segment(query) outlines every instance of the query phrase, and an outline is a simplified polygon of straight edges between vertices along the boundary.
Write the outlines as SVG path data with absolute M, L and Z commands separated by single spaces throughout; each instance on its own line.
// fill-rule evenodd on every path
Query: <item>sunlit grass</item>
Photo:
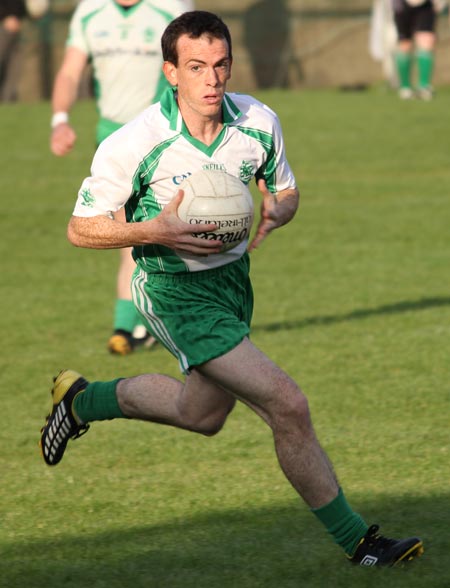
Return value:
M 104 348 L 111 326 L 117 253 L 76 250 L 65 241 L 65 229 L 81 179 L 88 174 L 93 147 L 94 107 L 88 102 L 77 106 L 73 118 L 79 137 L 77 148 L 67 159 L 54 159 L 48 152 L 48 104 L 1 106 L 0 119 L 4 149 L 1 185 L 3 204 L 0 220 L 2 240 L 1 321 L 4 345 L 0 360 L 3 422 L 1 430 L 0 585 L 9 588 L 159 587 L 164 588 L 373 587 L 382 583 L 391 588 L 447 587 L 449 575 L 449 452 L 450 248 L 449 90 L 442 89 L 433 103 L 403 103 L 383 91 L 351 94 L 328 91 L 260 93 L 259 97 L 280 113 L 289 157 L 298 178 L 303 200 L 297 217 L 252 254 L 252 273 L 256 296 L 252 340 L 293 376 L 308 395 L 316 428 L 352 504 L 370 522 L 379 522 L 385 534 L 420 534 L 426 543 L 426 555 L 408 570 L 356 570 L 348 566 L 339 551 L 286 482 L 276 463 L 270 430 L 244 406 L 238 406 L 219 436 L 209 439 L 157 425 L 123 421 L 93 424 L 88 436 L 72 444 L 58 468 L 45 467 L 36 445 L 49 403 L 51 378 L 62 367 L 73 367 L 92 379 L 110 379 L 153 370 L 179 376 L 176 362 L 161 348 L 124 358 L 110 357 Z

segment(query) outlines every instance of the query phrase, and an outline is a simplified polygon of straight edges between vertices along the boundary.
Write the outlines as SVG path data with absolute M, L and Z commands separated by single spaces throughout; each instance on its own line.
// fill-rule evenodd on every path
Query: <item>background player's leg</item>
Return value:
M 149 335 L 135 306 L 132 300 L 131 289 L 131 281 L 136 265 L 132 255 L 132 248 L 124 248 L 119 251 L 120 257 L 118 275 L 117 273 L 117 296 L 115 305 L 113 325 L 113 333 L 108 342 L 108 348 L 111 353 L 115 353 L 121 355 L 125 355 L 131 353 L 135 347 L 141 344 L 149 346 L 155 342 L 155 339 Z M 122 209 L 115 214 L 115 219 L 125 222 L 125 211 Z M 138 327 L 140 331 L 136 339 Z

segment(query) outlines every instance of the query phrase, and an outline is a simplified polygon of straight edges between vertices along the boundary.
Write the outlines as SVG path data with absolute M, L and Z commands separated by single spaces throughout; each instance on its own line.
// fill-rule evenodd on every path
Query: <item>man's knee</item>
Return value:
M 234 401 L 233 401 L 223 406 L 218 407 L 206 414 L 202 415 L 195 415 L 185 416 L 185 422 L 190 430 L 194 431 L 205 436 L 211 437 L 219 433 L 222 429 L 227 419 L 227 418 L 234 406 Z
M 282 394 L 277 395 L 276 401 L 274 402 L 272 420 L 275 428 L 290 429 L 296 429 L 300 428 L 306 431 L 311 427 L 311 420 L 308 399 L 298 387 L 295 383 L 291 383 L 284 389 Z
M 222 429 L 225 423 L 228 413 L 225 415 L 210 415 L 200 420 L 190 423 L 189 428 L 193 430 L 198 433 L 208 437 L 211 437 L 219 433 Z

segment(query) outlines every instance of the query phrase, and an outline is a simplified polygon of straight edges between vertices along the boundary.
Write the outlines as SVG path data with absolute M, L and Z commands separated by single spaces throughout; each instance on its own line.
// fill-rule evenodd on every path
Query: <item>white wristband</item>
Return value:
M 51 119 L 51 127 L 52 129 L 59 125 L 59 124 L 68 123 L 69 119 L 68 113 L 63 111 L 59 111 L 59 112 L 54 113 Z

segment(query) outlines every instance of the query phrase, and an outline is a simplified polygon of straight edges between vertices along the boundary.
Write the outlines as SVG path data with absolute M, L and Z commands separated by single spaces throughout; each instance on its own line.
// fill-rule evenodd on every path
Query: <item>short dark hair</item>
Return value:
M 220 17 L 210 12 L 197 10 L 183 13 L 169 24 L 162 35 L 161 43 L 163 59 L 178 67 L 177 41 L 183 34 L 193 39 L 197 39 L 203 35 L 205 35 L 211 38 L 225 39 L 228 45 L 229 51 L 229 58 L 232 59 L 232 45 L 230 32 L 227 26 Z

